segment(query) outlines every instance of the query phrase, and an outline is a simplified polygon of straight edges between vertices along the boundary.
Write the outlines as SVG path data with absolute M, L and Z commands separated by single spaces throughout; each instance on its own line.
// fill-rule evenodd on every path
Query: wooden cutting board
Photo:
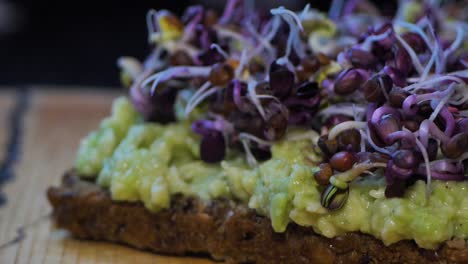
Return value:
M 22 144 L 17 145 L 19 152 L 18 158 L 13 167 L 14 178 L 2 186 L 0 190 L 8 199 L 6 203 L 0 206 L 0 264 L 17 263 L 192 263 L 214 263 L 208 260 L 192 258 L 182 258 L 157 255 L 107 243 L 101 243 L 75 240 L 68 235 L 66 231 L 55 228 L 50 219 L 51 208 L 48 203 L 45 194 L 47 187 L 59 184 L 62 173 L 72 166 L 79 140 L 98 125 L 101 119 L 109 113 L 112 100 L 120 94 L 89 89 L 42 89 L 33 89 L 26 93 L 28 100 L 26 111 L 15 118 L 22 128 L 17 140 Z M 18 94 L 16 90 L 0 90 L 0 166 L 5 159 L 6 147 L 13 137 L 11 131 L 11 112 L 20 97 L 24 98 L 25 93 Z

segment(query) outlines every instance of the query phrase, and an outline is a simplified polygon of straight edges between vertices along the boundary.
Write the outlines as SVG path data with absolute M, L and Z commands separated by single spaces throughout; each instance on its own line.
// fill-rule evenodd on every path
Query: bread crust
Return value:
M 330 239 L 317 234 L 310 228 L 300 226 L 292 223 L 284 233 L 275 233 L 268 218 L 257 214 L 243 205 L 224 199 L 219 199 L 204 203 L 194 197 L 173 196 L 170 208 L 156 213 L 151 213 L 140 202 L 120 202 L 112 201 L 109 192 L 90 182 L 80 179 L 72 169 L 64 175 L 61 186 L 48 188 L 47 195 L 53 209 L 53 215 L 58 227 L 68 229 L 75 238 L 118 243 L 128 245 L 135 248 L 159 253 L 175 255 L 187 255 L 200 254 L 231 263 L 414 263 L 468 263 L 468 246 L 464 243 L 445 243 L 437 251 L 418 248 L 413 241 L 403 241 L 387 246 L 374 237 L 360 233 L 350 233 Z

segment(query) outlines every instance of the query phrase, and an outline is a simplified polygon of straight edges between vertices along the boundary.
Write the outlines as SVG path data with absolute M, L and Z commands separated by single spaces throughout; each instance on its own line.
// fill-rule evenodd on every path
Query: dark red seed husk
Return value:
M 267 140 L 273 141 L 277 140 L 281 138 L 285 135 L 287 128 L 288 123 L 289 113 L 288 109 L 282 104 L 273 101 L 265 107 L 265 111 L 267 112 L 267 116 L 265 122 L 264 135 Z
M 392 106 L 396 108 L 402 108 L 403 103 L 406 98 L 411 94 L 399 88 L 396 88 L 396 87 L 390 91 L 389 96 L 389 101 Z
M 454 132 L 454 134 L 457 134 L 463 132 L 467 133 L 468 129 L 468 118 L 463 118 L 459 120 L 458 120 L 456 124 L 456 128 Z
M 371 78 L 364 83 L 362 88 L 364 95 L 365 99 L 369 102 L 379 102 L 384 100 L 385 98 L 383 93 L 379 86 L 378 82 L 373 78 Z
M 287 97 L 291 92 L 294 86 L 294 74 L 286 68 L 285 67 L 281 67 L 274 71 L 271 71 L 269 75 L 270 81 L 270 87 L 273 91 L 273 95 L 281 99 Z
M 393 144 L 393 142 L 388 142 L 386 139 L 387 135 L 394 132 L 401 130 L 401 125 L 399 119 L 395 117 L 392 115 L 385 115 L 375 126 L 378 134 L 382 140 L 388 144 Z
M 326 126 L 330 128 L 346 121 L 349 121 L 354 120 L 351 117 L 339 114 L 335 115 L 333 115 L 326 119 L 325 123 L 325 127 Z
M 337 78 L 334 85 L 334 91 L 336 94 L 344 96 L 344 95 L 348 95 L 359 89 L 364 82 L 364 78 L 360 72 L 354 69 L 348 69 L 340 73 L 340 74 Z
M 412 132 L 414 132 L 418 130 L 419 130 L 420 123 L 416 122 L 418 121 L 410 120 L 406 120 L 402 121 L 402 126 L 406 128 Z
M 374 103 L 384 102 L 385 100 L 384 89 L 388 93 L 393 86 L 393 82 L 391 78 L 386 74 L 380 74 L 372 77 L 363 84 L 362 88 L 364 95 L 365 99 L 369 102 Z
M 234 77 L 234 71 L 232 67 L 226 63 L 218 63 L 214 65 L 213 65 L 210 73 L 208 78 L 211 83 L 216 86 L 220 86 L 227 85 Z
M 395 56 L 395 66 L 402 74 L 406 76 L 411 72 L 412 68 L 412 61 L 410 57 L 407 52 L 403 48 L 399 48 L 396 53 Z
M 468 132 L 464 133 L 459 133 L 455 135 L 444 145 L 442 145 L 442 151 L 444 155 L 448 158 L 453 159 L 455 159 L 459 157 L 463 154 L 468 151 Z
M 205 26 L 211 26 L 215 25 L 218 21 L 219 16 L 218 15 L 218 14 L 215 10 L 211 9 L 209 9 L 205 11 L 203 22 Z
M 424 52 L 425 51 L 427 47 L 423 39 L 416 33 L 411 32 L 407 32 L 402 35 L 402 37 L 416 53 Z
M 308 73 L 315 73 L 320 67 L 320 62 L 316 57 L 306 56 L 308 57 L 304 57 L 301 61 L 301 64 L 304 70 Z
M 329 140 L 327 135 L 320 136 L 317 144 L 322 152 L 324 154 L 329 157 L 331 156 L 337 151 L 338 147 L 338 143 L 336 139 L 330 140 Z
M 419 163 L 419 161 L 416 155 L 414 155 L 414 152 L 410 150 L 399 150 L 392 154 L 392 159 L 394 164 L 399 167 L 405 169 L 415 169 Z
M 342 151 L 335 154 L 331 157 L 329 162 L 332 167 L 337 170 L 343 172 L 348 170 L 352 168 L 353 165 L 356 161 L 356 157 L 355 159 L 354 155 L 347 151 Z
M 356 162 L 360 163 L 369 162 L 376 162 L 387 163 L 387 162 L 390 158 L 388 155 L 376 152 L 359 152 L 355 154 L 355 156 L 357 160 Z
M 405 180 L 401 179 L 395 179 L 393 183 L 391 184 L 387 184 L 385 191 L 385 197 L 388 198 L 392 198 L 403 197 L 404 194 L 406 189 L 406 184 Z
M 193 60 L 188 53 L 185 52 L 181 50 L 177 50 L 179 51 L 175 51 L 170 57 L 170 63 L 172 66 L 187 65 L 192 65 L 194 64 Z
M 331 59 L 324 54 L 322 53 L 318 53 L 316 56 L 316 57 L 322 66 L 323 65 L 329 65 L 331 61 Z
M 361 139 L 361 135 L 359 131 L 355 129 L 351 129 L 343 132 L 338 135 L 338 146 L 340 150 L 345 150 L 349 151 L 358 152 L 360 149 Z
M 264 65 L 259 63 L 255 61 L 253 61 L 248 65 L 249 73 L 254 74 L 258 72 L 262 72 L 262 74 L 265 70 L 265 66 Z
M 175 117 L 173 107 L 177 94 L 177 90 L 172 87 L 161 87 L 161 89 L 158 87 L 157 91 L 153 95 L 149 95 L 149 100 L 151 107 L 144 112 L 140 111 L 144 117 L 145 121 L 152 122 L 156 122 L 164 124 L 175 121 Z
M 323 185 L 325 186 L 329 184 L 330 183 L 329 180 L 333 174 L 333 170 L 329 163 L 323 163 L 319 165 L 319 171 L 318 171 L 314 173 L 314 177 L 316 181 L 319 185 Z
M 206 135 L 202 138 L 200 145 L 200 158 L 204 161 L 208 163 L 216 163 L 221 161 L 225 158 L 225 153 L 226 145 L 223 134 L 220 132 L 214 131 Z
M 436 159 L 437 157 L 438 148 L 438 144 L 436 140 L 431 138 L 430 138 L 428 142 L 428 145 L 426 149 L 428 154 L 429 160 L 431 161 Z
M 258 161 L 263 161 L 271 159 L 272 155 L 270 149 L 268 148 L 258 148 L 254 147 L 250 149 L 253 155 L 256 159 Z
M 351 48 L 346 52 L 346 56 L 355 67 L 363 68 L 368 69 L 373 68 L 375 65 L 377 60 L 373 54 L 364 50 L 355 48 Z
M 399 87 L 402 87 L 406 86 L 407 82 L 405 77 L 403 73 L 402 73 L 397 69 L 393 67 L 389 66 L 385 66 L 384 68 L 384 72 L 391 77 L 392 80 L 395 85 Z
M 228 121 L 233 124 L 236 131 L 240 131 L 248 133 L 258 137 L 263 137 L 264 122 L 261 116 L 256 113 L 251 113 L 236 111 L 231 112 L 228 118 Z
M 301 84 L 296 88 L 296 96 L 302 99 L 307 99 L 316 96 L 320 92 L 319 87 L 317 82 L 305 82 Z

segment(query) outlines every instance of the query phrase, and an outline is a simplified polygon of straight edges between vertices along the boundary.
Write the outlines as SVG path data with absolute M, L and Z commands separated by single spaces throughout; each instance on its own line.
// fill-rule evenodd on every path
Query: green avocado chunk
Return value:
M 441 242 L 455 238 L 468 239 L 468 181 L 458 182 L 433 181 L 431 197 L 426 201 L 425 196 L 426 187 L 424 181 L 418 181 L 407 190 L 404 197 L 388 199 L 384 196 L 385 182 L 382 176 L 366 176 L 352 183 L 348 200 L 341 210 L 330 212 L 320 205 L 321 189 L 315 181 L 313 175 L 317 168 L 314 163 L 318 158 L 312 147 L 312 137 L 287 137 L 296 133 L 308 134 L 306 131 L 289 131 L 286 139 L 273 145 L 271 159 L 253 167 L 247 165 L 242 153 L 229 153 L 226 159 L 219 164 L 211 165 L 201 161 L 199 155 L 199 137 L 191 132 L 189 120 L 184 120 L 168 125 L 144 123 L 126 98 L 119 98 L 114 102 L 112 115 L 103 121 L 98 129 L 82 141 L 77 157 L 76 168 L 83 177 L 97 176 L 97 183 L 110 190 L 113 199 L 119 201 L 142 201 L 149 210 L 155 212 L 170 206 L 170 197 L 175 194 L 198 197 L 206 201 L 214 198 L 223 197 L 243 202 L 260 214 L 270 216 L 275 232 L 284 232 L 290 222 L 311 227 L 318 233 L 330 238 L 348 232 L 358 231 L 375 236 L 388 245 L 404 239 L 413 239 L 422 248 L 436 248 Z

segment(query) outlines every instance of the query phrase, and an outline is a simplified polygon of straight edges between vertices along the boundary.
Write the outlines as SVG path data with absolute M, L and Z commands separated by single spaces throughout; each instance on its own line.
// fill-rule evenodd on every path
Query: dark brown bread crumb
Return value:
M 290 224 L 285 233 L 274 233 L 268 218 L 258 215 L 252 210 L 228 200 L 214 200 L 206 205 L 195 198 L 173 197 L 171 208 L 154 214 L 145 209 L 141 203 L 133 202 L 116 202 L 111 200 L 109 193 L 93 183 L 80 180 L 72 170 L 64 176 L 62 186 L 49 188 L 47 194 L 54 211 L 54 217 L 58 226 L 67 229 L 77 238 L 84 239 L 107 241 L 125 244 L 136 248 L 161 253 L 178 255 L 197 254 L 206 254 L 216 260 L 223 260 L 233 263 L 243 262 L 252 263 L 408 263 L 468 263 L 468 247 L 459 243 L 447 243 L 436 251 L 421 249 L 412 241 L 402 241 L 387 247 L 380 241 L 368 235 L 357 233 L 351 233 L 331 239 L 315 234 L 312 229 Z

